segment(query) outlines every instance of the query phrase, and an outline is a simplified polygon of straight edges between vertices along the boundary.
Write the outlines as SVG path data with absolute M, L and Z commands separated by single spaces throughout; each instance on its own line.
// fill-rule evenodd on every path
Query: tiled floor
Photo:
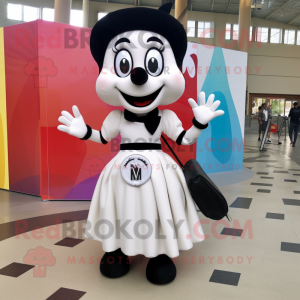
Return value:
M 145 272 L 148 259 L 140 255 L 132 258 L 131 271 L 125 276 L 118 279 L 109 279 L 102 276 L 99 271 L 99 261 L 104 253 L 99 242 L 86 239 L 83 234 L 90 202 L 66 201 L 42 202 L 39 198 L 0 190 L 0 298 L 6 300 L 22 299 L 26 300 L 61 299 L 77 300 L 100 299 L 184 299 L 277 300 L 300 300 L 300 190 L 297 178 L 300 174 L 299 146 L 292 148 L 285 142 L 281 145 L 266 145 L 267 152 L 259 152 L 256 134 L 246 134 L 246 148 L 244 153 L 246 169 L 237 173 L 232 172 L 230 177 L 214 173 L 212 178 L 218 185 L 228 201 L 231 222 L 225 219 L 218 221 L 208 220 L 199 212 L 206 238 L 202 243 L 195 244 L 193 248 L 187 251 L 181 251 L 180 256 L 174 260 L 177 268 L 177 276 L 174 282 L 165 286 L 155 286 L 146 281 Z

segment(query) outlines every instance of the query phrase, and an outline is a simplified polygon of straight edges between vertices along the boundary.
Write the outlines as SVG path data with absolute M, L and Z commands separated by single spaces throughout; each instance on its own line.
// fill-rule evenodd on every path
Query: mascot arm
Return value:
M 119 129 L 122 113 L 120 110 L 115 110 L 109 113 L 109 114 L 104 121 L 101 129 L 100 134 L 102 142 L 103 143 L 105 144 L 105 141 L 108 142 L 110 141 L 117 136 L 120 132 L 120 127 Z
M 101 131 L 95 130 L 85 123 L 83 118 L 79 111 L 78 107 L 74 105 L 72 108 L 74 116 L 74 118 L 70 113 L 66 111 L 62 111 L 62 115 L 57 119 L 64 125 L 60 125 L 57 127 L 59 131 L 65 132 L 80 139 L 84 140 L 88 139 L 95 142 L 105 144 L 119 134 L 119 126 L 121 115 L 121 110 L 116 110 L 112 111 L 106 118 L 103 123 Z
M 178 144 L 181 145 L 190 145 L 194 143 L 196 141 L 200 134 L 202 130 L 197 128 L 193 125 L 188 131 L 185 131 L 180 120 L 174 112 L 166 109 L 167 110 L 163 110 L 162 119 L 163 128 L 163 132 L 170 138 Z
M 167 110 L 163 110 L 163 132 L 178 144 L 181 145 L 190 145 L 195 143 L 201 133 L 203 129 L 207 128 L 209 122 L 216 117 L 224 114 L 224 111 L 220 110 L 216 111 L 221 102 L 218 100 L 214 102 L 214 96 L 213 94 L 209 96 L 207 103 L 205 103 L 205 93 L 201 92 L 199 95 L 200 106 L 193 99 L 189 99 L 188 101 L 192 108 L 194 114 L 193 125 L 189 130 L 185 131 L 182 126 L 182 123 L 174 112 Z

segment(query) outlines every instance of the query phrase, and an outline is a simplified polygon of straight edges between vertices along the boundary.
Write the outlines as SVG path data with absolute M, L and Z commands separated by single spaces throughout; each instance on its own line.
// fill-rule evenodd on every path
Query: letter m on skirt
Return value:
M 141 168 L 135 165 L 131 165 L 131 180 L 141 180 Z

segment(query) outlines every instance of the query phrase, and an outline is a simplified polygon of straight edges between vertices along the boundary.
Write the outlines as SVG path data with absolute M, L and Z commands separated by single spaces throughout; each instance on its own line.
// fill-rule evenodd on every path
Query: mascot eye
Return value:
M 162 55 L 160 51 L 154 48 L 150 49 L 149 49 L 146 55 L 145 60 L 145 66 L 148 73 L 152 76 L 158 76 L 162 73 L 163 67 L 163 59 Z
M 132 67 L 132 59 L 130 53 L 126 50 L 122 50 L 118 52 L 115 58 L 115 70 L 116 74 L 120 77 L 124 77 L 128 76 L 131 71 Z

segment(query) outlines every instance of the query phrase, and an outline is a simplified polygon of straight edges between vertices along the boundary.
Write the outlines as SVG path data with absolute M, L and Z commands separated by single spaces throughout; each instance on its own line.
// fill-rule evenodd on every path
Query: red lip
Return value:
M 144 106 L 145 106 L 152 102 L 152 100 L 146 100 L 148 101 L 141 102 L 137 101 L 133 102 L 136 106 L 141 106 L 139 107 Z

